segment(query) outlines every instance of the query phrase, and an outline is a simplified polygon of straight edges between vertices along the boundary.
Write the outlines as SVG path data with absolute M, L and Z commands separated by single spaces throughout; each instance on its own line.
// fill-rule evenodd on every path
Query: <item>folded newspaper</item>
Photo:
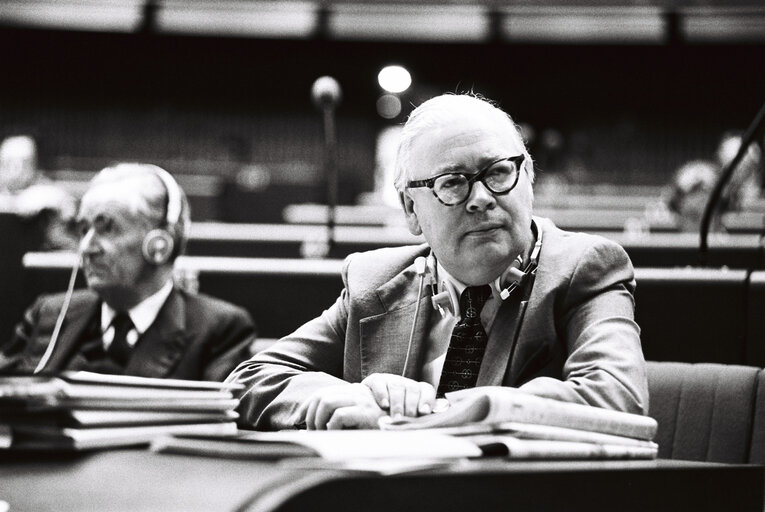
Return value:
M 588 432 L 648 441 L 654 438 L 657 428 L 657 421 L 650 417 L 580 404 L 564 402 L 528 394 L 515 388 L 503 387 L 479 387 L 446 394 L 450 406 L 443 411 L 419 417 L 383 418 L 379 424 L 382 430 L 412 430 L 454 427 L 462 427 L 467 434 L 472 428 L 474 433 L 508 430 L 508 422 L 517 426 L 528 425 L 555 427 L 582 432 Z M 555 432 L 548 429 L 546 434 L 554 436 Z

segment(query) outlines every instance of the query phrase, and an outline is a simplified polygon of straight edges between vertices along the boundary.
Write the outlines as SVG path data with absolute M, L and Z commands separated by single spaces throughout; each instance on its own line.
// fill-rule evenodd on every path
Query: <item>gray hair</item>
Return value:
M 401 132 L 395 167 L 394 184 L 398 192 L 402 193 L 411 174 L 410 163 L 410 157 L 411 149 L 415 141 L 430 130 L 458 120 L 462 116 L 480 114 L 495 119 L 507 125 L 510 137 L 514 139 L 522 149 L 525 159 L 524 167 L 532 183 L 534 179 L 533 163 L 525 145 L 519 128 L 510 116 L 489 100 L 473 93 L 465 94 L 445 94 L 429 99 L 416 108 L 409 116 Z
M 130 209 L 135 214 L 143 216 L 151 223 L 158 227 L 168 230 L 174 241 L 174 249 L 171 257 L 171 261 L 184 252 L 187 244 L 190 225 L 190 209 L 186 195 L 171 176 L 163 169 L 152 164 L 138 163 L 119 163 L 101 170 L 91 181 L 89 188 L 100 184 L 129 181 L 135 181 L 140 183 L 140 194 L 136 196 L 127 198 Z M 163 174 L 173 183 L 180 200 L 180 211 L 176 222 L 168 218 L 168 212 L 170 192 L 163 178 Z

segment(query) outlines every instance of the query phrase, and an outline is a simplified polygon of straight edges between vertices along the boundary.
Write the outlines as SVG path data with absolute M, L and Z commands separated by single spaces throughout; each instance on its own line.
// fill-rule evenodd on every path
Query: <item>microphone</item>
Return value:
M 324 123 L 324 160 L 325 174 L 327 178 L 327 203 L 328 207 L 327 220 L 327 255 L 329 255 L 334 243 L 334 236 L 336 208 L 338 200 L 338 188 L 337 149 L 334 111 L 340 101 L 342 94 L 338 82 L 330 76 L 322 76 L 314 82 L 311 91 L 312 100 L 318 109 L 322 111 Z
M 77 276 L 79 269 L 83 264 L 83 256 L 93 236 L 94 232 L 91 228 L 83 237 L 78 246 L 77 256 L 72 271 L 64 300 L 60 311 L 50 340 L 42 357 L 33 371 L 34 375 L 43 370 L 50 358 L 57 343 L 62 325 L 72 297 Z
M 312 99 L 317 108 L 322 110 L 326 108 L 335 108 L 340 102 L 342 95 L 339 83 L 333 78 L 329 76 L 323 76 L 314 81 L 311 91 Z

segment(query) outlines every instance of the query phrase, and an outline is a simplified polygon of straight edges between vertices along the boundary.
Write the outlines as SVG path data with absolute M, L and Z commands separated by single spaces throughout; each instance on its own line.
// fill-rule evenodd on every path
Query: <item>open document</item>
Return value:
M 380 428 L 390 431 L 430 431 L 465 437 L 481 447 L 485 455 L 499 455 L 522 459 L 537 459 L 556 458 L 569 459 L 656 458 L 659 446 L 653 441 L 658 425 L 651 417 L 549 399 L 528 394 L 513 388 L 501 387 L 483 387 L 464 390 L 446 395 L 450 406 L 441 412 L 413 418 L 381 419 Z

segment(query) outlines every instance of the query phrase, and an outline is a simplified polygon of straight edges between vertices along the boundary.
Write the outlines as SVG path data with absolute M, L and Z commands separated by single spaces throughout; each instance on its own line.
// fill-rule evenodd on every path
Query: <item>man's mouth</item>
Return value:
M 473 234 L 481 234 L 490 233 L 497 230 L 501 228 L 501 225 L 497 224 L 488 224 L 482 225 L 469 230 L 467 233 L 468 235 Z

